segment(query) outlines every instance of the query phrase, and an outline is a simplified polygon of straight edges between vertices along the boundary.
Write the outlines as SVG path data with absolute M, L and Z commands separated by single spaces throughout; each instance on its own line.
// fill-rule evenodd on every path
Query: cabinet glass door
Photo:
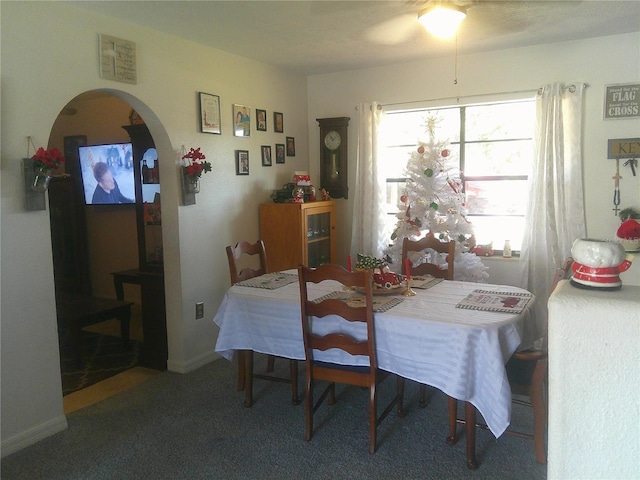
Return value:
M 311 214 L 307 215 L 307 257 L 307 266 L 314 268 L 324 264 L 330 263 L 331 259 L 330 224 L 330 213 Z

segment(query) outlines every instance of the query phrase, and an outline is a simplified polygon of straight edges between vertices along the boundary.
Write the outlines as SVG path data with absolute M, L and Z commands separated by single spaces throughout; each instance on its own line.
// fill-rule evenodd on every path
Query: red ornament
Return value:
M 402 203 L 406 203 L 407 199 L 406 195 L 402 195 L 400 198 L 400 199 Z
M 423 154 L 425 150 L 423 146 L 420 146 L 417 151 L 418 151 L 419 154 Z
M 448 157 L 450 153 L 451 152 L 447 149 L 445 149 L 441 152 L 441 156 L 444 157 Z

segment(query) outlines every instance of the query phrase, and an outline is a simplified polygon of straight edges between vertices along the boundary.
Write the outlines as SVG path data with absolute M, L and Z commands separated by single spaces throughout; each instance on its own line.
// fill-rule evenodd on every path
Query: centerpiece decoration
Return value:
M 31 186 L 32 190 L 40 192 L 43 192 L 47 190 L 51 177 L 52 171 L 60 167 L 61 163 L 65 162 L 65 159 L 62 153 L 58 149 L 54 148 L 45 150 L 43 147 L 39 147 L 32 158 L 33 162 L 34 177 Z
M 199 147 L 196 149 L 190 148 L 189 152 L 182 156 L 182 160 L 188 163 L 183 168 L 183 172 L 186 180 L 185 184 L 190 193 L 199 193 L 200 185 L 200 178 L 203 173 L 206 173 L 212 170 L 211 162 L 206 161 L 206 155 L 201 152 Z

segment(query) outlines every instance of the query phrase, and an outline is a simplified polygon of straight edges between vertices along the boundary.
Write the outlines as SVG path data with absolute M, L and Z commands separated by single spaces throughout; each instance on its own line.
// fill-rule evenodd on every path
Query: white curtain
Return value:
M 352 257 L 359 253 L 381 257 L 385 244 L 385 216 L 384 205 L 386 205 L 386 180 L 380 167 L 379 128 L 381 120 L 384 114 L 377 102 L 358 104 L 359 123 L 357 152 L 356 163 L 356 180 L 354 189 L 352 230 L 350 252 Z
M 539 336 L 543 335 L 552 278 L 555 271 L 570 254 L 573 240 L 585 237 L 585 220 L 583 194 L 582 155 L 582 109 L 584 84 L 575 84 L 565 87 L 559 83 L 544 85 L 536 100 L 536 124 L 534 140 L 534 165 L 530 181 L 529 200 L 524 237 L 520 260 L 522 268 L 522 286 L 536 295 L 535 311 Z

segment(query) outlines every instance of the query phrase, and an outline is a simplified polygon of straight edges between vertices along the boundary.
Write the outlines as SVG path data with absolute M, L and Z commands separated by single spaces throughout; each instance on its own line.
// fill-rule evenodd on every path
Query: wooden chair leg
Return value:
M 546 360 L 540 360 L 535 370 L 530 391 L 530 397 L 533 410 L 534 428 L 534 446 L 537 462 L 541 464 L 546 464 L 545 432 L 547 421 L 547 411 L 544 398 L 544 379 L 546 371 Z
M 369 389 L 370 417 L 370 436 L 369 453 L 374 455 L 376 448 L 376 443 L 377 419 L 377 398 L 376 387 L 375 382 L 372 386 L 371 384 Z
M 306 441 L 310 441 L 313 433 L 313 417 L 314 413 L 313 386 L 313 381 L 309 378 L 307 378 L 305 384 L 305 396 L 304 400 L 305 404 L 306 429 L 305 438 Z
M 275 357 L 271 355 L 268 355 L 267 362 L 267 372 L 273 372 L 274 370 Z
M 252 406 L 252 394 L 253 372 L 253 351 L 246 350 L 245 353 L 245 397 L 244 406 L 248 408 Z
M 449 418 L 449 435 L 446 439 L 446 443 L 449 445 L 454 445 L 457 441 L 457 399 L 449 396 L 448 398 Z
M 300 403 L 300 399 L 298 395 L 298 360 L 290 360 L 290 371 L 292 391 L 292 404 L 297 405 Z
M 419 394 L 418 403 L 420 408 L 426 407 L 427 402 L 426 401 L 426 385 L 421 384 L 419 387 Z
M 405 415 L 403 403 L 404 398 L 405 378 L 398 375 L 396 380 L 397 384 L 397 393 L 398 397 L 397 414 L 400 417 L 404 417 Z

